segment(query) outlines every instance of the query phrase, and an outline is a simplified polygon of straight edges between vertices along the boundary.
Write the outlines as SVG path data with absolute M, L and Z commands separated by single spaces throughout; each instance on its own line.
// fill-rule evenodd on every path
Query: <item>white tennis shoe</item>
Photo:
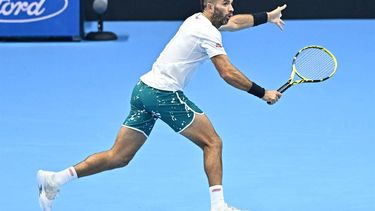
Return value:
M 58 185 L 54 182 L 53 178 L 54 176 L 54 172 L 39 170 L 37 174 L 37 179 L 39 191 L 39 204 L 43 211 L 51 211 L 52 209 L 52 205 L 53 201 L 58 193 L 59 193 L 59 189 Z
M 226 204 L 223 204 L 225 205 L 217 209 L 211 209 L 211 211 L 241 211 L 241 210 L 230 206 Z

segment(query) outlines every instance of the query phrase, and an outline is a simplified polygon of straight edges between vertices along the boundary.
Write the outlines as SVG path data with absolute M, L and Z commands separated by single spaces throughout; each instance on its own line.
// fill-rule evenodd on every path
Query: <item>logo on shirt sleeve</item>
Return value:
M 222 45 L 220 43 L 216 43 L 216 47 L 218 48 L 222 48 Z

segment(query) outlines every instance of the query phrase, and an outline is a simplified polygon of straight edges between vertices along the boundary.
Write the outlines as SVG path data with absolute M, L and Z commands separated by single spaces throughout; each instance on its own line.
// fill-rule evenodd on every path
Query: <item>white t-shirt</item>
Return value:
M 176 34 L 167 45 L 153 65 L 152 70 L 141 76 L 141 81 L 150 86 L 162 90 L 173 91 L 182 90 L 186 86 L 197 67 L 207 59 L 220 54 L 226 54 L 222 44 L 221 34 L 202 13 L 196 13 L 185 20 Z

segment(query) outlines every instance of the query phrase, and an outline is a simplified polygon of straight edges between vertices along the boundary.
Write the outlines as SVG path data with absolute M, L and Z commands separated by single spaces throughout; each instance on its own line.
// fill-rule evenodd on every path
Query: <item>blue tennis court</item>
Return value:
M 375 20 L 314 20 L 308 21 L 287 21 L 283 33 L 272 24 L 232 33 L 228 32 L 222 33 L 224 46 L 233 64 L 250 78 L 269 89 L 276 89 L 288 80 L 293 55 L 301 48 L 307 45 L 322 45 L 334 53 L 338 61 L 338 70 L 333 78 L 321 84 L 302 85 L 290 88 L 276 105 L 270 106 L 253 96 L 230 87 L 221 79 L 211 63 L 207 62 L 199 68 L 185 92 L 209 117 L 224 142 L 223 156 L 225 200 L 232 205 L 245 210 L 260 211 L 375 211 L 375 112 L 373 108 L 375 96 L 374 82 Z M 37 194 L 36 173 L 39 168 L 57 171 L 75 164 L 93 153 L 105 150 L 111 147 L 120 126 L 128 113 L 131 90 L 141 75 L 150 70 L 151 66 L 165 45 L 177 30 L 181 22 L 107 22 L 106 29 L 118 33 L 120 40 L 104 42 L 8 42 L 0 43 L 0 158 L 1 172 L 0 211 L 39 211 Z M 207 180 L 203 170 L 203 157 L 200 149 L 159 120 L 146 143 L 130 164 L 125 168 L 99 174 L 77 180 L 63 187 L 54 204 L 55 211 L 97 211 L 120 210 L 159 211 L 208 211 L 210 206 Z M 86 27 L 96 28 L 94 23 Z

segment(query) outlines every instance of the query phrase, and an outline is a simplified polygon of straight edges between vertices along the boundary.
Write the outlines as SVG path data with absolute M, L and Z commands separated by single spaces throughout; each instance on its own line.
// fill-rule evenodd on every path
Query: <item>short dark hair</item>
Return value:
M 214 3 L 217 1 L 215 0 L 200 0 L 201 6 L 202 11 L 204 11 L 207 6 L 208 3 Z
M 201 5 L 200 3 L 201 6 L 201 10 L 204 11 L 204 10 L 207 5 L 207 0 L 200 0 Z

